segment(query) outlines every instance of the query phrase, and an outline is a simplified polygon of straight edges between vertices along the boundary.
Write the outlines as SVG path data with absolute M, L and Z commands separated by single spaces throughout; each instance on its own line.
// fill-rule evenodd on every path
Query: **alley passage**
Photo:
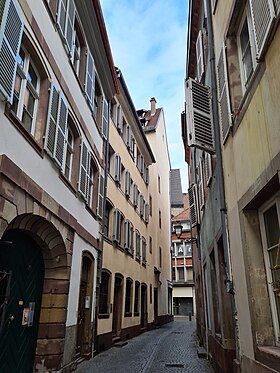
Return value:
M 214 373 L 208 361 L 197 356 L 197 346 L 194 321 L 191 321 L 185 320 L 177 320 L 161 327 L 142 334 L 135 338 L 128 340 L 128 344 L 122 347 L 114 347 L 98 355 L 89 361 L 85 361 L 78 366 L 77 373 L 150 373 L 175 372 L 178 373 L 184 372 L 195 373 Z

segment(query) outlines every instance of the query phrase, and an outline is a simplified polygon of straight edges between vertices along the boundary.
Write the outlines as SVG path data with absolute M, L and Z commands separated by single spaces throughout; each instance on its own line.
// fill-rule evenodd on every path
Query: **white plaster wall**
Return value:
M 84 250 L 90 253 L 94 259 L 93 287 L 92 302 L 92 315 L 91 320 L 94 321 L 94 314 L 96 298 L 96 287 L 97 265 L 98 254 L 97 250 L 86 242 L 79 236 L 75 233 L 73 248 L 72 264 L 70 278 L 70 284 L 68 302 L 67 313 L 66 326 L 76 325 L 77 321 L 79 297 L 80 282 L 81 270 L 82 254 Z

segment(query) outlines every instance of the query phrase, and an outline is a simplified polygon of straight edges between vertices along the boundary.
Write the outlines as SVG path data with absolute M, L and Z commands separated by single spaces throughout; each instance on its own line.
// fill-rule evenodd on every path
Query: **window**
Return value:
M 180 243 L 176 243 L 176 246 L 177 256 L 184 256 L 184 251 L 183 244 L 181 241 Z
M 110 279 L 110 275 L 108 272 L 104 271 L 102 271 L 101 280 L 100 291 L 99 310 L 99 314 L 108 314 L 109 312 L 109 291 Z
M 140 284 L 137 280 L 135 283 L 135 290 L 134 307 L 134 314 L 135 316 L 139 315 L 139 298 Z
M 127 170 L 125 173 L 125 195 L 129 198 L 131 194 L 131 186 L 133 182 L 132 181 L 131 176 L 129 171 Z
M 275 338 L 278 343 L 280 342 L 280 298 L 279 296 L 280 290 L 280 229 L 279 224 L 280 220 L 279 213 L 280 209 L 279 197 L 270 207 L 265 209 L 261 214 L 262 232 L 262 238 L 267 277 L 267 278 L 273 322 L 274 328 Z
M 37 110 L 39 97 L 40 83 L 40 78 L 35 66 L 31 59 L 30 54 L 22 44 L 17 58 L 17 67 L 16 78 L 14 86 L 14 91 L 13 100 L 11 108 L 17 116 L 21 122 L 23 126 L 29 133 L 34 134 Z
M 135 183 L 133 186 L 133 204 L 136 209 L 138 206 L 139 192 L 138 187 Z
M 128 220 L 126 220 L 125 223 L 125 240 L 124 247 L 129 253 L 133 255 L 134 249 L 134 229 L 132 223 Z
M 149 211 L 151 218 L 152 216 L 152 197 L 150 194 L 149 199 L 149 207 L 150 205 Z
M 183 281 L 185 280 L 184 273 L 184 267 L 178 267 L 177 270 L 178 275 L 178 279 L 179 281 Z
M 149 205 L 147 204 L 145 204 L 144 209 L 144 217 L 145 223 L 148 223 L 149 221 Z
M 141 240 L 139 231 L 137 229 L 136 231 L 136 258 L 139 262 L 140 260 L 140 240 Z
M 122 167 L 121 162 L 121 158 L 119 154 L 115 154 L 114 159 L 114 180 L 118 183 L 122 182 L 121 181 L 121 171 Z
M 133 281 L 129 278 L 127 278 L 126 283 L 126 287 L 125 304 L 125 316 L 131 316 L 131 309 L 132 291 L 132 287 Z
M 84 84 L 85 75 L 86 55 L 86 46 L 85 41 L 83 35 L 82 28 L 81 28 L 77 18 L 75 17 L 74 27 L 73 42 L 72 50 L 70 59 L 73 66 L 75 72 L 81 83 Z
M 161 229 L 162 224 L 162 220 L 160 219 L 162 219 L 161 214 L 161 210 L 159 210 L 159 228 Z
M 185 244 L 185 248 L 186 254 L 184 255 L 188 256 L 192 256 L 192 250 L 191 243 L 186 242 L 188 243 Z
M 110 218 L 111 212 L 113 208 L 111 204 L 108 200 L 106 200 L 106 204 L 104 216 L 104 235 L 107 237 L 109 237 L 110 227 Z
M 124 222 L 124 218 L 120 210 L 116 209 L 114 211 L 114 216 L 113 235 L 113 241 L 114 241 L 119 245 L 121 245 L 123 239 L 122 234 Z
M 175 267 L 172 267 L 172 281 L 176 281 L 176 276 Z
M 152 238 L 150 235 L 149 240 L 149 251 L 151 255 L 152 253 Z
M 146 265 L 146 240 L 143 236 L 142 239 L 142 264 Z
M 64 161 L 62 165 L 62 171 L 65 178 L 74 186 L 78 185 L 77 184 L 78 157 L 75 157 L 75 154 L 78 154 L 79 150 L 80 143 L 79 138 L 79 133 L 72 117 L 72 116 L 68 110 L 67 120 L 66 133 L 65 137 L 64 152 L 65 152 Z
M 144 215 L 144 209 L 145 203 L 143 195 L 141 193 L 140 198 L 140 216 L 143 217 Z
M 239 50 L 239 59 L 240 63 L 241 77 L 244 89 L 244 91 L 246 87 L 255 67 L 255 58 L 256 60 L 254 49 L 254 44 L 251 29 L 252 29 L 250 15 L 249 11 L 249 7 L 247 6 L 237 37 L 238 46 Z

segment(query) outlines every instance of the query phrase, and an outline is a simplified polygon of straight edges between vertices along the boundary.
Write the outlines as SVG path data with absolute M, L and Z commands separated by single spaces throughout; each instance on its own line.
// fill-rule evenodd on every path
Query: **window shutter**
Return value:
M 278 16 L 280 12 L 280 0 L 274 0 L 274 2 L 276 14 Z
M 54 158 L 58 164 L 60 168 L 62 168 L 64 160 L 67 140 L 67 125 L 68 107 L 65 99 L 64 97 L 60 92 L 59 102 L 58 119 L 56 127 L 56 136 L 55 147 Z
M 200 160 L 198 167 L 198 197 L 200 210 L 202 210 L 205 204 L 204 189 L 204 185 L 203 168 L 202 161 Z
M 74 0 L 68 0 L 67 19 L 65 36 L 65 40 L 68 51 L 71 56 L 73 52 L 73 43 L 74 29 L 75 13 L 75 9 Z
M 59 104 L 59 93 L 54 84 L 52 84 L 52 85 L 49 102 L 49 106 L 47 124 L 47 130 L 45 144 L 45 148 L 51 157 L 53 157 L 55 149 L 56 134 L 56 130 L 58 118 Z
M 139 169 L 142 176 L 144 173 L 144 159 L 143 155 L 140 155 L 140 168 Z
M 147 204 L 145 204 L 145 222 L 148 223 L 149 221 L 149 205 Z
M 84 141 L 82 141 L 81 148 L 80 169 L 79 187 L 79 191 L 87 202 L 89 190 L 90 175 L 89 175 L 90 155 L 88 149 Z
M 143 195 L 140 195 L 140 216 L 142 217 L 144 214 L 144 200 Z
M 97 213 L 100 218 L 102 218 L 103 214 L 103 210 L 104 192 L 104 176 L 99 173 L 99 181 L 98 196 L 98 200 Z
M 188 192 L 189 198 L 190 214 L 191 226 L 194 227 L 198 225 L 199 223 L 199 218 L 197 204 L 197 186 L 198 185 L 194 184 L 189 188 Z
M 61 0 L 59 1 L 58 14 L 58 27 L 59 31 L 63 38 L 65 38 L 66 25 L 67 17 L 67 0 Z
M 138 203 L 138 199 L 139 193 L 138 188 L 136 184 L 134 184 L 133 189 L 133 201 L 134 207 L 136 207 L 137 209 Z
M 136 258 L 139 259 L 140 259 L 140 235 L 138 231 L 136 233 Z
M 186 82 L 186 93 L 187 119 L 188 141 L 188 146 L 194 146 L 203 150 L 210 152 L 214 152 L 214 141 L 213 134 L 212 117 L 211 102 L 210 91 L 209 87 L 203 85 L 190 78 Z
M 145 265 L 146 263 L 146 241 L 144 237 L 142 237 L 142 261 Z
M 126 145 L 129 150 L 131 146 L 131 130 L 129 125 L 127 125 L 126 138 Z
M 119 106 L 118 105 L 117 112 L 117 128 L 121 134 L 123 131 L 123 117 L 122 108 Z
M 201 82 L 204 71 L 204 66 L 203 49 L 202 30 L 200 30 L 196 41 L 196 48 L 197 66 L 197 79 L 200 83 Z
M 130 172 L 128 171 L 126 171 L 125 178 L 125 194 L 128 198 L 130 195 L 130 189 L 131 181 Z
M 120 214 L 119 210 L 115 209 L 114 212 L 114 217 L 113 234 L 113 241 L 117 241 L 115 242 L 120 243 Z
M 220 54 L 217 67 L 218 75 L 219 94 L 220 112 L 221 119 L 222 131 L 223 140 L 225 140 L 230 130 L 232 124 L 231 119 L 231 111 L 230 98 L 228 81 L 227 68 L 226 52 L 225 48 L 225 44 L 223 43 Z
M 105 97 L 103 97 L 103 101 L 102 116 L 102 133 L 105 139 L 109 138 L 108 137 L 109 121 L 109 107 L 108 102 Z
M 212 177 L 212 162 L 211 155 L 208 153 L 206 153 L 205 164 L 205 173 L 207 186 L 209 185 Z
M 262 57 L 262 53 L 264 49 L 265 44 L 269 36 L 271 30 L 271 26 L 273 22 L 275 15 L 274 8 L 272 0 L 250 0 L 250 5 L 252 17 L 254 36 L 255 36 L 256 50 L 257 59 L 260 59 Z
M 130 240 L 129 245 L 130 253 L 133 254 L 134 252 L 134 231 L 133 226 L 130 222 L 130 233 L 129 231 L 130 236 Z
M 145 167 L 145 182 L 148 186 L 149 182 L 149 168 L 147 167 Z
M 95 79 L 94 62 L 93 58 L 89 50 L 87 52 L 86 77 L 85 82 L 85 93 L 91 108 L 93 111 L 94 103 L 94 99 L 95 95 L 94 91 L 95 87 Z
M 114 178 L 116 182 L 120 183 L 121 169 L 121 159 L 119 155 L 120 154 L 115 154 L 115 165 L 114 163 L 115 169 L 115 173 Z
M 1 27 L 0 42 L 0 91 L 7 100 L 12 104 L 14 87 L 17 65 L 17 57 L 19 52 L 20 46 L 23 30 L 23 21 L 20 15 L 16 4 L 14 0 L 6 0 L 5 8 L 2 5 L 1 11 L 3 11 Z

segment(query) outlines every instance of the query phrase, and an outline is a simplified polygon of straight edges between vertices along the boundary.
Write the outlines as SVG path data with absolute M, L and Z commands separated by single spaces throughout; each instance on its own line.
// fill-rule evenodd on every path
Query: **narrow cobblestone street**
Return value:
M 154 329 L 128 341 L 128 344 L 122 347 L 114 347 L 98 355 L 89 361 L 85 361 L 78 366 L 77 373 L 141 373 L 175 372 L 204 373 L 212 373 L 214 372 L 209 363 L 206 359 L 198 358 L 197 353 L 197 343 L 195 331 L 195 321 L 182 320 L 178 320 L 162 326 L 158 329 Z

